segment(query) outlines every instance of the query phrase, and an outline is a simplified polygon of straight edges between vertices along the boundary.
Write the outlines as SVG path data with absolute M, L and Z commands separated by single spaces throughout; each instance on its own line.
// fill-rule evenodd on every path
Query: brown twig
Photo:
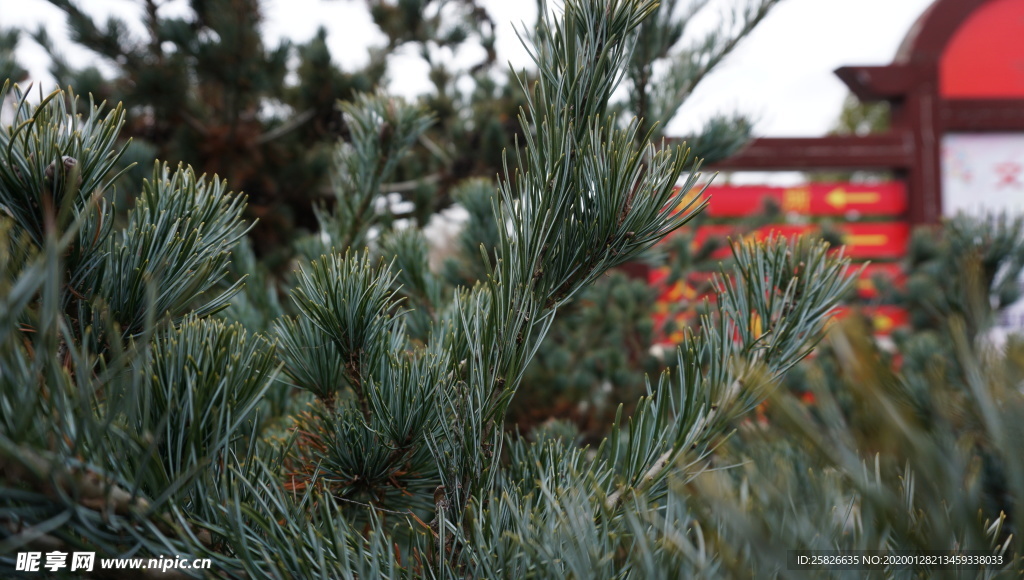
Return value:
M 86 468 L 66 468 L 42 456 L 36 451 L 23 446 L 0 444 L 0 478 L 36 489 L 52 499 L 62 501 L 67 497 L 75 497 L 80 505 L 96 511 L 151 519 L 161 532 L 173 535 L 180 535 L 180 531 L 173 523 L 157 514 L 151 513 L 151 506 L 145 498 L 136 495 L 113 483 L 101 474 Z M 213 544 L 210 532 L 205 529 L 199 529 L 192 534 L 199 542 L 208 547 Z

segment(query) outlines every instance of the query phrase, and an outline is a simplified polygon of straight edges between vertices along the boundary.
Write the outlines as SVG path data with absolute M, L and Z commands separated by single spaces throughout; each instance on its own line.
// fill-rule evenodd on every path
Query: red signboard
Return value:
M 904 256 L 909 235 L 909 225 L 902 222 L 866 223 L 837 224 L 833 227 L 842 237 L 844 255 L 856 260 L 875 259 L 898 259 Z M 772 234 L 788 237 L 819 231 L 819 227 L 815 225 L 794 225 L 784 224 L 765 226 L 747 234 L 761 240 Z M 718 236 L 723 238 L 731 236 L 736 237 L 739 233 L 738 226 L 723 224 L 721 225 L 707 225 L 698 227 L 693 241 L 695 245 L 700 245 L 710 237 Z M 730 249 L 726 246 L 719 249 L 712 257 L 721 259 L 730 256 Z
M 696 323 L 694 306 L 705 300 L 714 301 L 716 297 L 710 283 L 713 273 L 703 271 L 688 272 L 685 279 L 670 285 L 667 282 L 669 267 L 651 269 L 647 280 L 658 292 L 654 314 L 654 321 L 660 335 L 658 343 L 664 345 L 678 344 L 682 340 L 684 328 Z M 901 264 L 893 262 L 878 262 L 860 266 L 855 265 L 852 274 L 859 275 L 855 285 L 859 299 L 872 300 L 880 298 L 877 282 L 884 280 L 898 288 L 904 283 L 905 277 Z M 870 320 L 875 334 L 882 336 L 890 334 L 894 328 L 907 325 L 909 321 L 907 312 L 903 308 L 887 305 L 864 305 L 852 310 L 849 306 L 838 307 L 835 312 L 836 319 L 858 312 Z M 901 239 L 900 247 L 905 246 L 907 232 L 899 230 L 906 224 L 848 224 L 839 228 L 845 232 L 848 239 L 862 244 L 859 251 L 856 245 L 847 244 L 845 252 L 854 257 L 865 252 L 864 238 L 872 242 L 871 236 L 889 236 Z M 728 226 L 704 226 L 697 231 L 697 240 L 705 239 L 709 235 L 724 235 L 728 233 Z M 803 226 L 770 226 L 764 230 L 789 235 L 804 233 L 811 228 Z M 902 253 L 902 249 L 893 246 L 892 251 Z M 760 231 L 755 234 L 762 238 L 767 233 Z
M 703 195 L 711 198 L 705 214 L 718 223 L 683 228 L 681 233 L 691 235 L 695 249 L 713 238 L 725 239 L 753 238 L 761 241 L 772 235 L 790 237 L 823 232 L 822 227 L 827 227 L 831 237 L 839 237 L 835 250 L 856 261 L 874 261 L 865 267 L 855 266 L 857 296 L 863 300 L 878 300 L 883 298 L 878 285 L 881 280 L 896 287 L 903 285 L 905 275 L 898 261 L 904 258 L 910 234 L 910 225 L 901 219 L 907 210 L 908 201 L 905 185 L 896 181 L 877 184 L 813 184 L 792 188 L 749 186 L 728 186 L 708 188 Z M 682 330 L 696 322 L 694 307 L 705 299 L 714 301 L 715 297 L 709 283 L 711 272 L 689 272 L 684 280 L 667 285 L 668 268 L 651 270 L 647 281 L 659 291 L 653 320 L 661 334 L 661 344 L 676 344 L 683 338 Z M 782 212 L 817 217 L 832 217 L 830 225 L 815 223 L 766 225 L 751 231 L 733 219 L 756 214 L 764 209 L 766 203 L 774 203 Z M 895 328 L 907 324 L 907 312 L 901 308 L 885 305 L 861 306 L 856 310 L 870 320 L 877 335 L 887 335 Z M 711 256 L 716 259 L 727 259 L 732 252 L 724 242 Z M 846 307 L 836 309 L 837 318 L 854 312 Z M 870 221 L 856 221 L 863 217 Z
M 789 188 L 756 186 L 712 186 L 705 189 L 704 196 L 710 198 L 709 206 L 705 211 L 711 218 L 743 217 L 763 211 L 766 202 L 772 203 L 786 213 L 820 216 L 847 216 L 851 214 L 865 216 L 894 216 L 903 214 L 907 208 L 906 186 L 901 182 L 885 182 L 874 184 L 837 183 L 833 184 L 813 184 Z

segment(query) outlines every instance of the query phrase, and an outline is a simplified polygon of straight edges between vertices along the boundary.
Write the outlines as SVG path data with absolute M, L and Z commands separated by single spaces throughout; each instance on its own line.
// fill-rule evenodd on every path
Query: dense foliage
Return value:
M 522 435 L 505 430 L 505 421 L 556 318 L 613 268 L 635 259 L 700 212 L 691 198 L 700 164 L 686 149 L 656 146 L 640 120 L 617 116 L 609 104 L 618 84 L 630 78 L 638 30 L 658 6 L 649 0 L 569 0 L 559 15 L 544 14 L 530 39 L 537 77 L 522 76 L 521 149 L 509 151 L 497 188 L 483 180 L 460 184 L 457 194 L 477 216 L 458 243 L 477 251 L 439 275 L 430 269 L 423 234 L 375 211 L 384 184 L 429 127 L 429 112 L 381 93 L 361 94 L 341 109 L 351 137 L 334 152 L 334 204 L 316 209 L 322 233 L 302 240 L 288 303 L 283 304 L 246 245 L 245 197 L 187 167 L 156 166 L 122 219 L 111 204 L 126 148 L 117 138 L 127 116 L 120 106 L 107 111 L 57 91 L 35 106 L 14 88 L 15 116 L 0 132 L 0 561 L 6 574 L 18 551 L 95 551 L 102 557 L 179 556 L 211 558 L 219 578 L 641 578 L 786 576 L 788 549 L 979 549 L 1006 556 L 1005 565 L 978 575 L 1012 574 L 1021 548 L 1016 500 L 1023 486 L 1019 344 L 998 355 L 966 333 L 959 305 L 995 289 L 1009 298 L 999 260 L 976 261 L 993 247 L 1021 248 L 1020 225 L 1006 225 L 995 238 L 963 236 L 963 261 L 936 265 L 938 275 L 979 262 L 996 273 L 950 292 L 949 310 L 934 328 L 951 364 L 897 367 L 856 329 L 839 328 L 810 367 L 797 367 L 823 338 L 831 311 L 853 284 L 847 261 L 823 243 L 805 240 L 734 244 L 733 266 L 715 280 L 717 299 L 675 354 L 675 367 L 634 388 L 643 394 L 590 446 L 580 445 L 573 426 L 554 422 Z M 791 399 L 778 384 L 800 372 L 817 397 L 813 408 Z
M 321 219 L 359 206 L 346 187 L 337 187 L 337 143 L 353 143 L 351 118 L 336 100 L 351 104 L 360 95 L 403 79 L 394 59 L 417 55 L 428 70 L 431 88 L 419 101 L 432 122 L 406 147 L 377 186 L 384 195 L 373 195 L 372 205 L 361 208 L 366 235 L 407 223 L 425 227 L 431 267 L 450 293 L 453 285 L 471 285 L 487 274 L 477 268 L 479 243 L 494 246 L 492 206 L 495 176 L 504 172 L 502 155 L 524 143 L 517 112 L 527 103 L 519 81 L 536 79 L 536 70 L 508 71 L 494 49 L 498 31 L 483 2 L 369 0 L 365 5 L 385 41 L 369 50 L 365 66 L 343 67 L 328 49 L 330 37 L 324 28 L 308 41 L 269 42 L 258 35 L 267 14 L 262 1 L 209 0 L 189 3 L 184 12 L 157 2 L 145 2 L 135 23 L 127 10 L 104 21 L 89 12 L 93 7 L 74 0 L 51 0 L 65 15 L 74 49 L 93 57 L 88 66 L 73 66 L 45 28 L 21 36 L 21 45 L 34 40 L 50 53 L 52 74 L 60 84 L 109 103 L 125 102 L 126 121 L 120 139 L 132 138 L 119 166 L 131 168 L 118 183 L 115 205 L 120 219 L 156 158 L 185 163 L 200 173 L 217 174 L 249 197 L 244 216 L 254 225 L 245 247 L 237 248 L 231 280 L 247 275 L 275 285 L 277 296 L 250 293 L 234 300 L 234 314 L 250 328 L 266 329 L 277 316 L 297 313 L 285 298 L 293 285 L 294 260 L 318 257 L 326 245 L 342 251 L 348 245 L 336 219 Z M 645 377 L 673 361 L 646 351 L 659 330 L 649 323 L 655 303 L 653 293 L 641 280 L 615 272 L 583 290 L 580 298 L 562 309 L 524 381 L 525 394 L 510 410 L 509 421 L 528 427 L 552 417 L 570 418 L 593 435 L 604 433 L 618 403 L 636 401 Z M 662 1 L 637 32 L 621 85 L 608 109 L 622 119 L 637 115 L 654 143 L 697 86 L 777 4 L 777 0 L 736 0 L 728 13 L 711 2 Z M 738 115 L 720 115 L 686 140 L 707 164 L 729 154 L 748 139 L 752 123 Z M 699 33 L 689 24 L 700 17 L 717 19 L 717 25 Z M 463 229 L 455 249 L 446 243 L 445 231 Z M 252 247 L 252 268 L 239 267 Z M 520 22 L 516 32 L 529 36 L 531 28 Z M 565 361 L 572 361 L 577 372 L 563 373 Z M 351 241 L 357 251 L 366 240 L 356 236 Z M 469 177 L 479 177 L 477 188 L 466 185 Z M 336 22 L 332 34 L 343 33 L 344 26 Z M 363 189 L 359 202 L 371 201 Z M 662 260 L 647 252 L 643 260 Z

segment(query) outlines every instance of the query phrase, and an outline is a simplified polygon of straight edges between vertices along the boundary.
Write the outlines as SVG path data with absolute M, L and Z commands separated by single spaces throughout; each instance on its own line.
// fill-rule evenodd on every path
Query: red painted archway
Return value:
M 975 9 L 950 37 L 939 59 L 939 94 L 945 98 L 1007 99 L 1024 99 L 1024 2 L 1017 0 L 998 0 L 987 3 Z
M 944 132 L 1024 132 L 1024 0 L 936 0 L 910 29 L 890 66 L 849 66 L 834 71 L 862 101 L 888 101 L 892 107 L 891 131 L 875 135 L 810 138 L 758 138 L 737 154 L 715 165 L 714 169 L 731 170 L 891 169 L 906 182 L 909 201 L 907 218 L 912 224 L 937 222 L 943 214 L 940 174 L 940 147 Z

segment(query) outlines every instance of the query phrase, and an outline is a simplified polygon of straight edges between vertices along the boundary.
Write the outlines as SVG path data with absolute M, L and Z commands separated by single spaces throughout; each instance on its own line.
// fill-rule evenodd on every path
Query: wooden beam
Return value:
M 915 87 L 924 80 L 934 76 L 934 72 L 928 67 L 918 64 L 895 64 L 884 66 L 844 66 L 835 70 L 834 74 L 842 80 L 860 101 L 865 102 L 901 99 Z
M 941 142 L 942 130 L 939 119 L 939 106 L 942 100 L 936 94 L 934 82 L 926 82 L 920 86 L 904 100 L 901 115 L 904 121 L 910 125 L 909 133 L 913 138 L 913 161 L 906 173 L 909 198 L 908 218 L 912 224 L 927 224 L 938 223 L 942 216 L 941 179 Z
M 908 169 L 914 161 L 913 137 L 907 132 L 889 132 L 862 136 L 832 136 L 808 138 L 757 138 L 734 155 L 713 165 L 713 170 L 798 170 L 821 169 Z
M 954 100 L 944 100 L 940 105 L 939 110 L 940 120 L 945 131 L 975 132 L 1024 132 L 1024 100 L 998 99 L 956 99 Z
M 892 61 L 897 64 L 912 63 L 937 64 L 945 48 L 957 30 L 969 17 L 972 13 L 991 0 L 935 0 L 933 4 L 922 14 L 908 32 Z

